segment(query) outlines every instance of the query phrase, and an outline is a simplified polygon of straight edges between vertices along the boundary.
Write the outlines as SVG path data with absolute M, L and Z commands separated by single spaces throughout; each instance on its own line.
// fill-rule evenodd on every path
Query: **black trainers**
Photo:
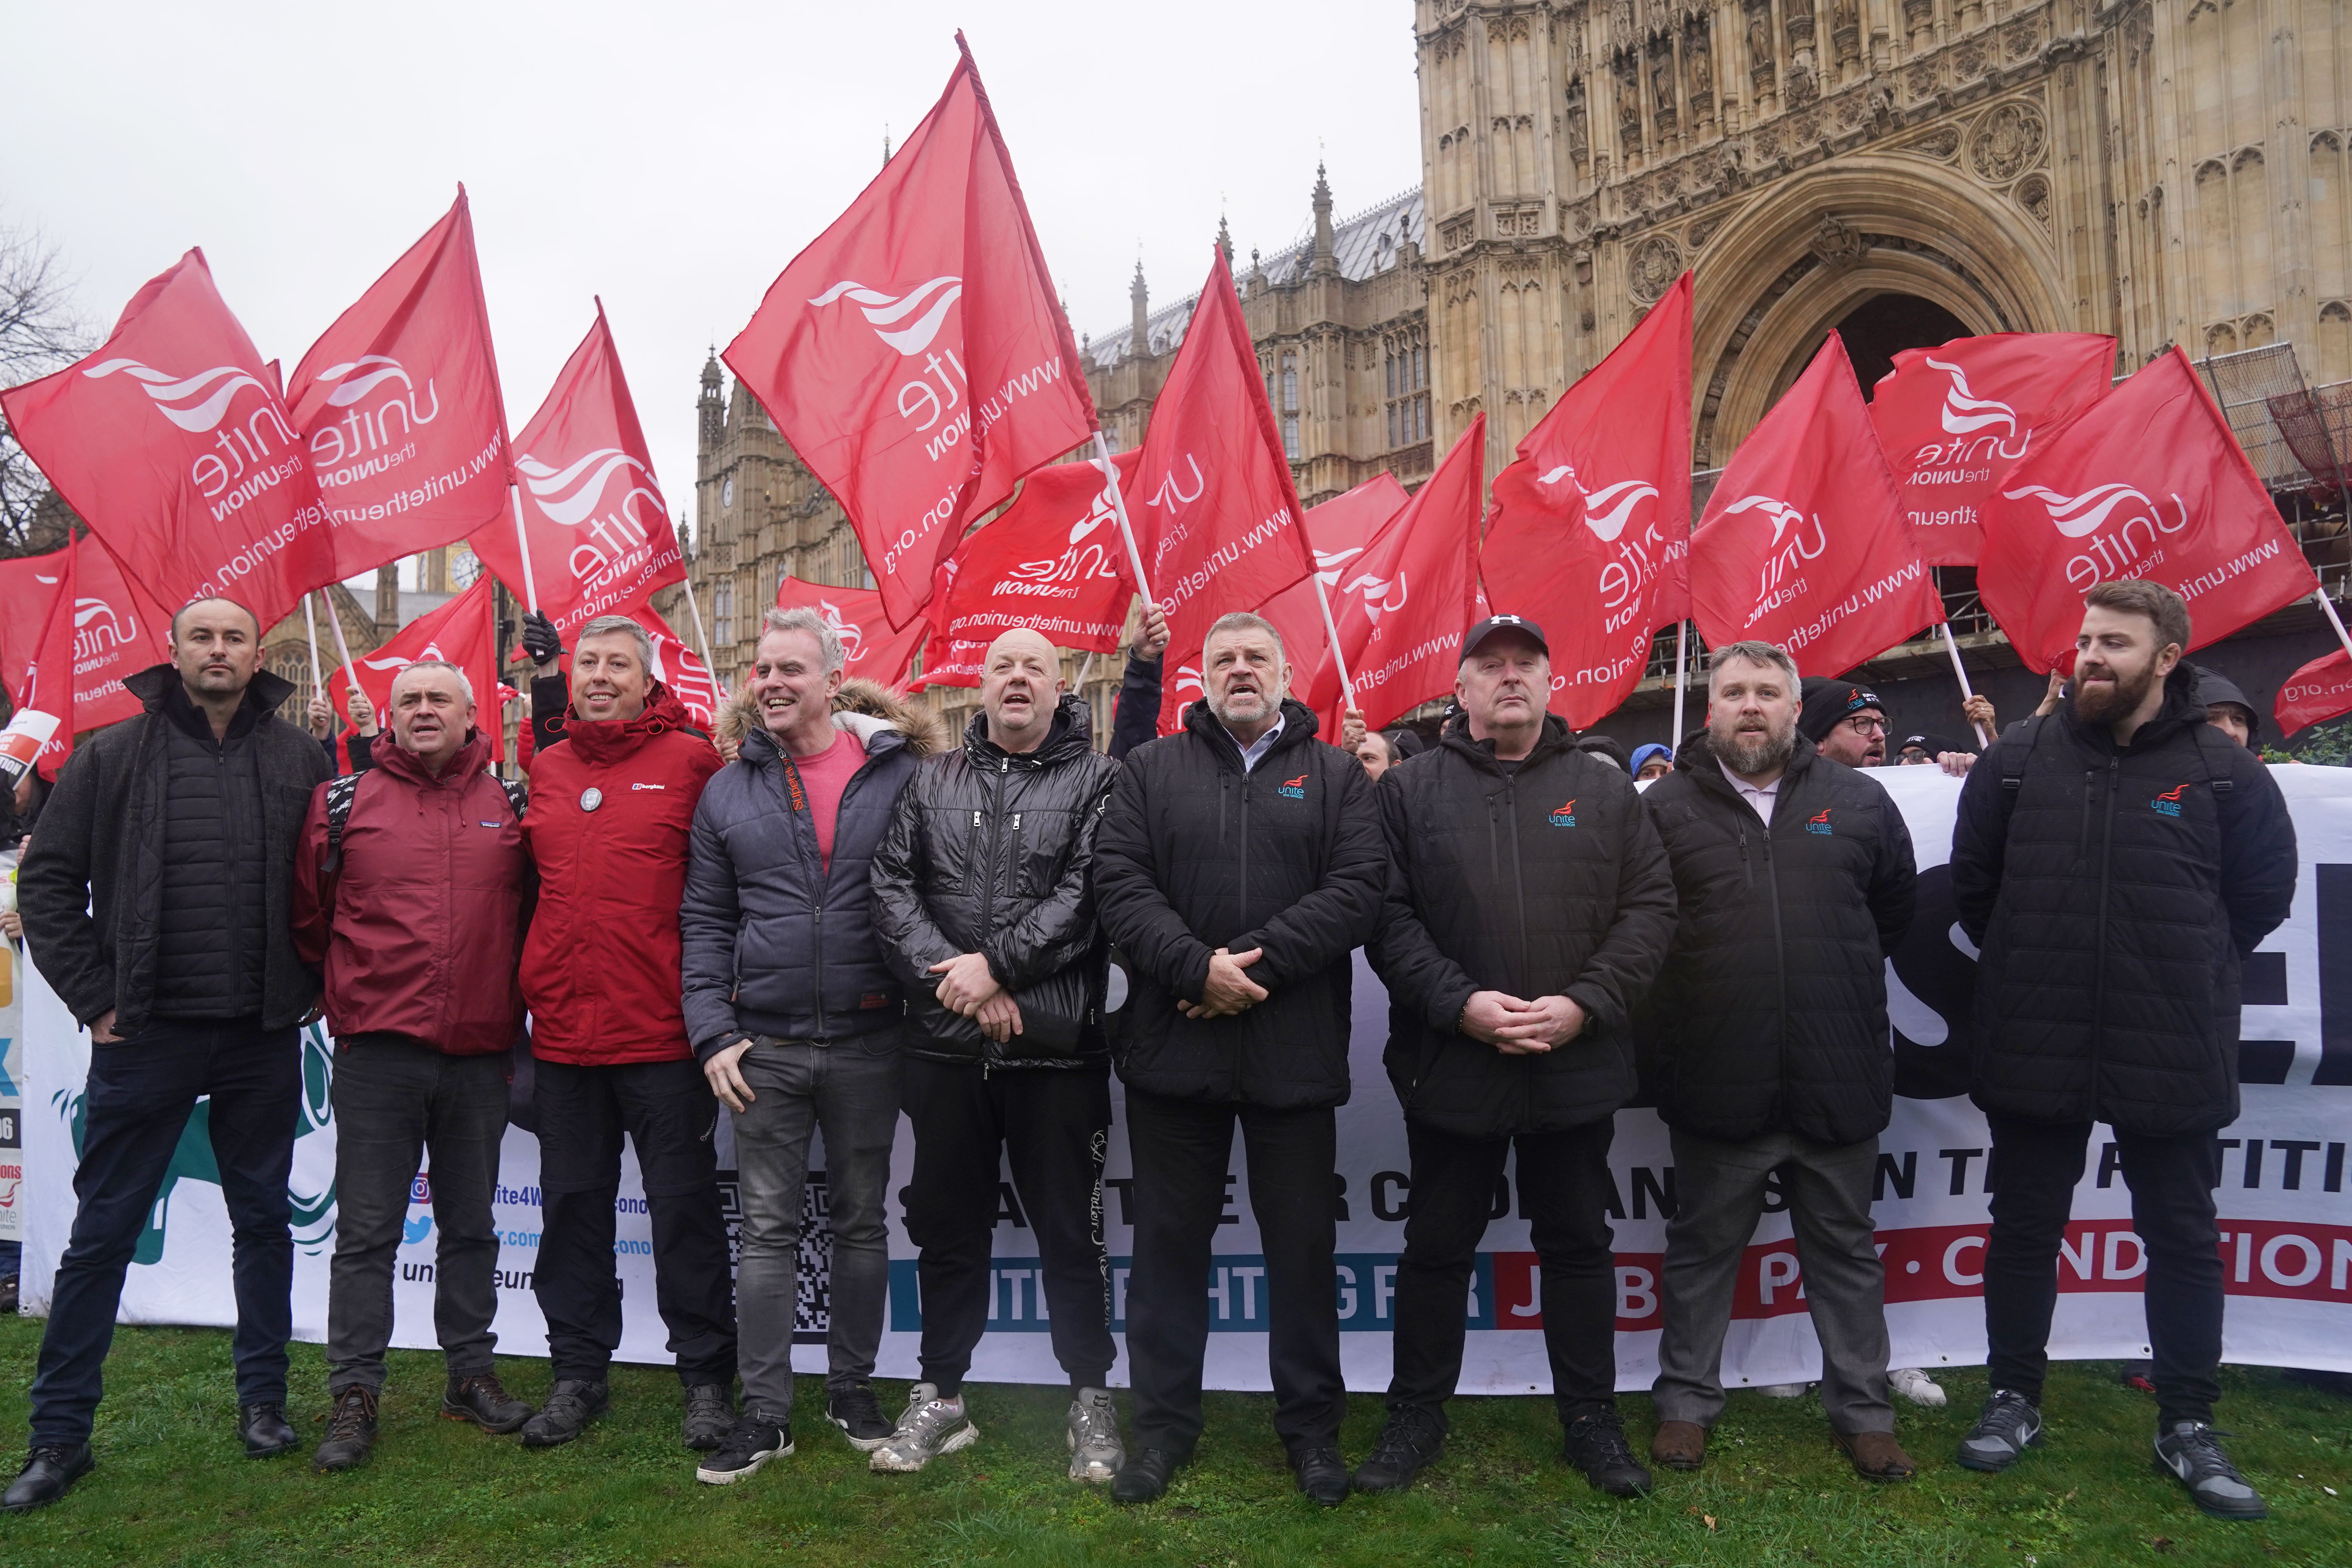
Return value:
M 282 1404 L 271 1402 L 239 1406 L 237 1428 L 247 1457 L 258 1458 L 274 1457 L 292 1449 L 299 1442 L 298 1435 L 286 1418 Z
M 1111 1498 L 1119 1504 L 1138 1504 L 1156 1501 L 1165 1495 L 1175 1469 L 1186 1461 L 1166 1449 L 1149 1447 L 1129 1454 L 1111 1484 Z
M 1290 1457 L 1299 1491 L 1322 1507 L 1336 1507 L 1345 1500 L 1349 1491 L 1349 1474 L 1337 1447 L 1317 1447 L 1301 1450 Z
M 1613 1411 L 1580 1416 L 1566 1426 L 1563 1452 L 1567 1461 L 1581 1471 L 1593 1488 L 1614 1497 L 1647 1496 L 1653 1486 L 1652 1474 L 1637 1461 L 1625 1437 L 1620 1416 Z
M 368 1459 L 378 1433 L 378 1393 L 363 1385 L 352 1384 L 336 1392 L 325 1437 L 314 1454 L 313 1468 L 324 1474 L 357 1468 Z
M 449 1376 L 440 1411 L 445 1418 L 470 1421 L 488 1433 L 503 1435 L 515 1432 L 535 1414 L 528 1403 L 509 1395 L 494 1372 Z
M 2037 1405 L 2024 1395 L 2012 1390 L 1996 1389 L 1988 1396 L 1979 1420 L 1958 1445 L 1958 1462 L 1965 1468 L 1990 1473 L 2001 1472 L 2016 1462 L 2027 1448 L 2042 1443 L 2042 1421 Z
M 2267 1518 L 2265 1501 L 2245 1480 L 2217 1440 L 2223 1435 L 2204 1422 L 2179 1421 L 2159 1433 L 2155 1444 L 2156 1467 L 2178 1479 L 2197 1506 L 2205 1513 L 2221 1519 L 2249 1521 Z
M 0 1510 L 26 1512 L 58 1500 L 76 1481 L 94 1468 L 94 1460 L 88 1442 L 71 1447 L 41 1447 L 33 1448 L 19 1474 L 0 1497 Z
M 609 1394 L 605 1382 L 562 1378 L 553 1384 L 545 1406 L 520 1427 L 521 1445 L 530 1447 L 549 1447 L 562 1445 L 579 1437 L 590 1421 L 605 1413 L 609 1407 Z
M 700 1483 L 725 1486 L 755 1474 L 769 1459 L 790 1456 L 795 1449 L 788 1424 L 772 1422 L 757 1413 L 748 1412 L 731 1426 L 729 1434 L 698 1466 L 695 1476 Z
M 1402 1489 L 1412 1483 L 1422 1469 L 1435 1462 L 1442 1453 L 1444 1437 L 1444 1418 L 1435 1411 L 1414 1405 L 1394 1405 L 1369 1458 L 1355 1471 L 1351 1483 L 1358 1491 L 1377 1492 Z
M 869 1380 L 860 1378 L 828 1390 L 826 1418 L 841 1429 L 853 1447 L 870 1454 L 895 1433 L 895 1425 L 884 1417 Z
M 684 1446 L 694 1451 L 716 1451 L 732 1435 L 737 1424 L 737 1414 L 729 1384 L 703 1384 L 687 1386 L 681 1432 Z

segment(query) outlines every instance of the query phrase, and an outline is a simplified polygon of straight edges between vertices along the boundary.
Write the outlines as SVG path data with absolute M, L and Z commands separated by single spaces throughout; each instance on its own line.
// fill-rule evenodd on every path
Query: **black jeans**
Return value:
M 1021 1211 L 1035 1237 L 1055 1355 L 1075 1387 L 1105 1387 L 1117 1352 L 1109 1331 L 1109 1277 L 1102 1228 L 1102 1174 L 1110 1116 L 1108 1062 L 1076 1068 L 1029 1068 L 988 1072 L 981 1065 L 941 1062 L 908 1055 L 902 1062 L 903 1103 L 916 1134 L 912 1179 L 905 1199 L 907 1233 L 920 1250 L 918 1270 L 922 1302 L 921 1376 L 950 1396 L 960 1389 L 987 1321 L 995 1279 L 990 1258 L 999 1208 L 998 1176 L 1007 1152 Z
M 126 1272 L 194 1111 L 202 1116 L 232 1229 L 231 1273 L 238 1319 L 232 1347 L 240 1405 L 285 1402 L 293 1250 L 288 1184 L 299 1117 L 301 1070 L 298 1030 L 260 1028 L 257 1017 L 234 1021 L 156 1020 L 121 1044 L 94 1047 L 85 1089 L 80 1159 L 74 1174 L 77 1215 L 58 1273 L 32 1390 L 31 1447 L 72 1447 L 89 1438 Z
M 736 1369 L 736 1329 L 728 1238 L 716 1178 L 716 1100 L 694 1060 L 584 1068 L 540 1058 L 535 1065 L 533 1095 L 541 1149 L 542 1226 L 533 1289 L 546 1321 L 553 1378 L 603 1381 L 622 1333 L 622 1294 L 614 1253 L 623 1136 L 635 1145 L 651 1222 L 656 1305 L 684 1384 L 732 1384 Z
M 394 1324 L 394 1274 L 420 1154 L 429 1150 L 429 1216 L 436 1242 L 435 1327 L 450 1376 L 487 1373 L 492 1366 L 499 1237 L 491 1209 L 508 1110 L 507 1053 L 456 1057 L 399 1036 L 365 1033 L 339 1039 L 332 1089 L 336 1126 L 337 1236 L 330 1279 L 327 1353 L 330 1394 L 355 1384 L 380 1391 L 385 1379 L 384 1355 Z
M 2219 1147 L 2213 1132 L 2152 1139 L 2119 1131 L 2115 1134 L 2132 1205 L 2133 1226 L 2147 1252 L 2144 1306 L 2161 1422 L 2211 1421 L 2222 1342 L 2224 1288 L 2213 1189 L 2219 1178 Z M 1983 1291 L 1990 1348 L 1989 1382 L 2040 1402 L 2047 1366 L 2046 1347 L 2057 1295 L 2057 1259 L 2094 1125 L 2088 1122 L 2039 1123 L 1995 1114 L 1988 1117 L 1991 1133 L 1992 1226 L 1985 1256 Z
M 1456 1390 L 1464 1353 L 1468 1291 L 1477 1246 L 1487 1227 L 1507 1152 L 1517 1143 L 1517 1188 L 1539 1263 L 1539 1303 L 1557 1406 L 1563 1423 L 1614 1410 L 1616 1293 L 1612 1232 L 1607 1210 L 1614 1194 L 1606 1159 L 1613 1139 L 1613 1117 L 1570 1129 L 1488 1140 L 1464 1139 L 1406 1119 L 1411 1169 L 1410 1205 L 1396 1279 L 1391 1405 L 1412 1405 L 1436 1411 Z
M 1202 1427 L 1202 1388 L 1209 1321 L 1211 1246 L 1223 1207 L 1234 1123 L 1239 1122 L 1245 1150 L 1251 1208 L 1260 1231 L 1269 1297 L 1269 1368 L 1276 1402 L 1275 1427 L 1289 1452 L 1335 1444 L 1346 1399 L 1339 1352 L 1335 1253 L 1337 1205 L 1335 1121 L 1330 1108 L 1284 1110 L 1187 1100 L 1154 1095 L 1129 1086 L 1126 1098 L 1134 1181 L 1134 1252 L 1128 1295 L 1128 1342 L 1135 1399 L 1130 1450 L 1156 1447 L 1189 1457 Z

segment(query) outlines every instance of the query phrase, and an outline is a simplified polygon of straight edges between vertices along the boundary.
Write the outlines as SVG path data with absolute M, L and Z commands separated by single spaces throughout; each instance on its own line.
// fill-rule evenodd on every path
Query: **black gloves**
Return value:
M 551 620 L 541 612 L 528 612 L 523 618 L 521 639 L 525 650 L 534 663 L 543 667 L 552 664 L 561 655 L 562 648 L 556 629 Z

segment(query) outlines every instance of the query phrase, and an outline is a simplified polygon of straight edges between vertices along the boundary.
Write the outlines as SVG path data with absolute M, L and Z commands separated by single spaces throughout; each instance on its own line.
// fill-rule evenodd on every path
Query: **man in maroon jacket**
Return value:
M 393 1276 L 421 1152 L 429 1151 L 427 1223 L 437 1231 L 435 1322 L 449 1373 L 441 1412 L 501 1434 L 520 1428 L 532 1410 L 506 1394 L 492 1368 L 499 1239 L 491 1208 L 509 1101 L 508 1054 L 523 1019 L 518 969 L 522 930 L 535 879 L 522 837 L 520 801 L 486 770 L 490 740 L 474 728 L 475 700 L 462 670 L 428 659 L 404 668 L 391 689 L 393 745 L 375 747 L 373 769 L 320 784 L 310 804 L 295 867 L 294 937 L 303 961 L 324 969 L 326 1014 L 338 1043 L 333 1077 L 339 1217 L 329 1297 L 330 1426 L 313 1461 L 320 1470 L 344 1470 L 365 1461 L 373 1445 L 393 1317 Z

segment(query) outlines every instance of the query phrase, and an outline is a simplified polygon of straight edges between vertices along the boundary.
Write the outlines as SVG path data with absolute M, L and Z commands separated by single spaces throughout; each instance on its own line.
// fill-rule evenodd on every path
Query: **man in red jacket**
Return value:
M 545 1406 L 521 1428 L 526 1447 L 568 1443 L 607 1407 L 606 1369 L 622 1334 L 621 1290 L 614 1254 L 623 1135 L 634 1144 L 650 1215 L 656 1302 L 686 1393 L 685 1444 L 700 1451 L 717 1447 L 735 1426 L 736 1328 L 728 1238 L 717 1184 L 716 1100 L 691 1051 L 681 1011 L 680 912 L 695 807 L 721 759 L 651 669 L 652 647 L 646 630 L 628 616 L 604 616 L 583 626 L 573 655 L 571 710 L 532 759 L 532 804 L 523 832 L 542 882 L 520 973 L 532 1026 L 533 1105 L 540 1141 L 542 1226 L 533 1288 L 546 1321 L 554 1383 Z
M 506 1394 L 492 1367 L 499 1236 L 491 1210 L 508 1108 L 508 1051 L 521 1025 L 522 997 L 514 975 L 533 875 L 524 848 L 520 804 L 486 769 L 491 741 L 474 728 L 475 700 L 464 671 L 436 659 L 404 668 L 391 689 L 393 745 L 377 747 L 371 770 L 320 784 L 312 796 L 295 863 L 294 939 L 302 960 L 324 970 L 326 1014 L 338 1043 L 332 1087 L 337 1134 L 338 1234 L 329 1293 L 329 1427 L 313 1462 L 322 1472 L 354 1468 L 371 1454 L 393 1321 L 393 1275 L 422 1151 L 430 1151 L 428 1223 L 437 1230 L 435 1322 L 448 1368 L 442 1413 L 502 1434 L 516 1430 L 531 1410 Z

